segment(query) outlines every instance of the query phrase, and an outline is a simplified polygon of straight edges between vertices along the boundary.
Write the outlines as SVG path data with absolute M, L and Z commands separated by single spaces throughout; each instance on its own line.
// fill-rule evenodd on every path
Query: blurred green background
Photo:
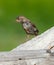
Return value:
M 17 16 L 21 15 L 25 16 L 31 20 L 33 24 L 34 23 L 36 25 L 40 32 L 39 34 L 43 32 L 49 28 L 53 26 L 54 26 L 54 0 L 0 0 L 0 51 L 8 51 L 14 48 L 24 42 L 25 42 L 26 34 L 24 30 L 23 30 L 21 25 L 17 23 L 16 24 L 16 20 L 15 22 Z

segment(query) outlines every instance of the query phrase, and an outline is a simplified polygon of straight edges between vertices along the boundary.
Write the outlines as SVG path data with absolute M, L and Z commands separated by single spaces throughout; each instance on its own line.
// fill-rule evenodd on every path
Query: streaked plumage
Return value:
M 22 24 L 23 27 L 26 33 L 32 35 L 38 35 L 39 30 L 37 28 L 34 24 L 32 24 L 30 20 L 23 16 L 20 16 L 16 18 L 16 21 Z

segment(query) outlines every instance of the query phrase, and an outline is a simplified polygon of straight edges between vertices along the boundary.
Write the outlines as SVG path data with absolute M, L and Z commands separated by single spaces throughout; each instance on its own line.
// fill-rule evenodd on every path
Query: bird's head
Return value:
M 18 16 L 16 19 L 17 22 L 22 23 L 26 21 L 26 17 L 22 16 Z

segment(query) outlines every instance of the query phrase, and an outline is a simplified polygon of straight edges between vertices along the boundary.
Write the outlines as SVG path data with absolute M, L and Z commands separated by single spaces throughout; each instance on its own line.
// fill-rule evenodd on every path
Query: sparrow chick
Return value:
M 23 16 L 18 16 L 16 19 L 17 22 L 22 24 L 22 26 L 25 31 L 28 35 L 33 35 L 37 36 L 39 31 L 36 26 L 32 23 L 31 22 L 30 20 Z

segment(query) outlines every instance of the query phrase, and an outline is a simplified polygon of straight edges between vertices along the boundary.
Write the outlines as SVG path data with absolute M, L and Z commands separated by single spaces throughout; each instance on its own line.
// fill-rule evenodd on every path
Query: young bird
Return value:
M 33 35 L 37 36 L 39 31 L 36 26 L 32 23 L 31 22 L 30 20 L 23 16 L 18 16 L 16 19 L 16 21 L 22 24 L 22 26 L 27 34 L 27 38 L 29 35 Z

